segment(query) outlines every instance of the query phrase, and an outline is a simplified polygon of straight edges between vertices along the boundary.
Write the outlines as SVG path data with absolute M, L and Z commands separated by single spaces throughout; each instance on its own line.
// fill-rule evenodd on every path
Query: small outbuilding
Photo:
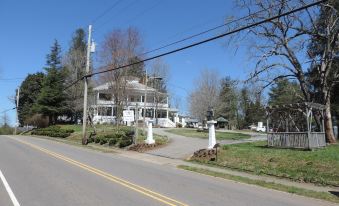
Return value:
M 228 120 L 223 117 L 220 117 L 216 119 L 218 129 L 219 128 L 225 128 L 228 122 Z

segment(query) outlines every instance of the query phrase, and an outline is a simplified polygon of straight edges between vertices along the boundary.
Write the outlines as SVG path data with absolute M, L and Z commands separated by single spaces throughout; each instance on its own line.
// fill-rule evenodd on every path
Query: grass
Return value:
M 202 161 L 198 162 L 216 166 L 230 168 L 254 173 L 259 175 L 262 174 L 286 178 L 296 181 L 303 182 L 313 183 L 321 185 L 339 186 L 339 145 L 330 145 L 325 148 L 312 151 L 308 151 L 289 149 L 284 149 L 270 148 L 266 147 L 266 142 L 260 141 L 262 142 L 246 143 L 230 145 L 224 145 L 218 152 L 218 161 Z
M 178 168 L 203 174 L 218 177 L 248 184 L 256 185 L 267 188 L 286 192 L 313 198 L 325 200 L 337 203 L 339 203 L 339 198 L 335 195 L 328 192 L 321 192 L 310 190 L 305 189 L 292 186 L 289 186 L 272 182 L 268 182 L 261 180 L 255 180 L 245 177 L 237 176 L 224 173 L 215 172 L 210 170 L 193 167 L 183 165 L 179 165 Z
M 195 129 L 181 128 L 177 129 L 170 129 L 165 131 L 167 132 L 187 137 L 200 138 L 207 139 L 208 137 L 208 133 L 206 132 L 199 132 Z M 247 139 L 251 137 L 249 134 L 236 133 L 228 132 L 216 132 L 216 139 L 221 140 L 234 140 Z

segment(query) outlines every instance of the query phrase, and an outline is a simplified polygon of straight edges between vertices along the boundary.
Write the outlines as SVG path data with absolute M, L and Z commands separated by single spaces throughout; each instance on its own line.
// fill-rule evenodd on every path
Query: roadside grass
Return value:
M 272 182 L 268 182 L 261 180 L 255 180 L 245 177 L 237 176 L 224 173 L 215 172 L 210 170 L 193 167 L 188 166 L 184 165 L 179 165 L 178 168 L 186 170 L 203 174 L 216 177 L 232 180 L 238 182 L 255 185 L 267 188 L 276 190 L 290 193 L 313 198 L 320 199 L 337 203 L 339 203 L 339 197 L 334 194 L 332 194 L 328 192 L 321 192 L 310 190 L 305 189 L 292 186 L 289 186 Z
M 312 151 L 291 149 L 280 149 L 267 147 L 265 141 L 259 141 L 261 142 L 246 143 L 227 145 L 223 145 L 219 151 L 217 161 L 194 161 L 196 162 L 214 166 L 223 167 L 254 173 L 258 175 L 269 175 L 289 179 L 300 182 L 315 183 L 313 184 L 324 185 L 339 186 L 339 145 L 330 145 L 325 148 Z
M 176 129 L 170 129 L 165 131 L 167 132 L 183 136 L 197 138 L 207 139 L 208 137 L 208 132 L 199 132 L 195 129 L 183 128 L 180 128 Z M 236 140 L 247 139 L 251 137 L 249 134 L 238 133 L 226 132 L 216 132 L 216 139 L 221 140 Z

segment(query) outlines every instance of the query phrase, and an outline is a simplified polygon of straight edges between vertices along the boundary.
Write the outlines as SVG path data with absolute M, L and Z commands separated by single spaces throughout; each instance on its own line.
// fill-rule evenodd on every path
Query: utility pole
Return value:
M 19 86 L 17 90 L 16 101 L 16 122 L 15 126 L 14 135 L 18 134 L 17 133 L 17 127 L 19 126 L 18 113 L 19 100 L 20 96 L 20 88 Z
M 83 135 L 82 142 L 83 145 L 87 144 L 86 128 L 87 122 L 87 99 L 88 93 L 87 95 L 88 89 L 88 77 L 86 76 L 84 78 L 84 98 L 83 117 L 83 126 L 82 131 Z M 86 66 L 85 75 L 87 75 L 89 74 L 90 62 L 91 45 L 91 41 L 92 25 L 89 25 L 88 40 L 87 45 L 87 49 Z
M 139 112 L 139 105 L 140 104 L 136 103 L 135 116 L 135 135 L 133 140 L 133 144 L 136 144 L 136 142 L 138 138 L 138 128 Z
M 143 131 L 145 134 L 145 126 L 146 122 L 145 120 L 146 112 L 146 108 L 147 92 L 147 68 L 145 74 L 146 74 L 145 79 L 145 90 L 144 99 L 144 103 L 143 107 L 144 105 L 143 120 Z

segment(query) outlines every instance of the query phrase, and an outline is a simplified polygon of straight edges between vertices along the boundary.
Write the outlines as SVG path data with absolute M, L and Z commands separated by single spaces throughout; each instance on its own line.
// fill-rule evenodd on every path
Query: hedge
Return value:
M 71 136 L 69 135 L 75 131 L 71 129 L 61 129 L 60 126 L 54 125 L 52 126 L 48 126 L 50 127 L 44 128 L 36 129 L 31 132 L 32 135 L 38 135 L 54 137 L 67 138 L 65 137 Z
M 129 127 L 121 127 L 114 130 L 108 134 L 104 134 L 98 135 L 92 140 L 90 142 L 100 143 L 102 145 L 108 143 L 109 146 L 113 146 L 117 144 L 120 148 L 128 146 L 132 144 L 133 142 L 133 140 L 134 130 Z

